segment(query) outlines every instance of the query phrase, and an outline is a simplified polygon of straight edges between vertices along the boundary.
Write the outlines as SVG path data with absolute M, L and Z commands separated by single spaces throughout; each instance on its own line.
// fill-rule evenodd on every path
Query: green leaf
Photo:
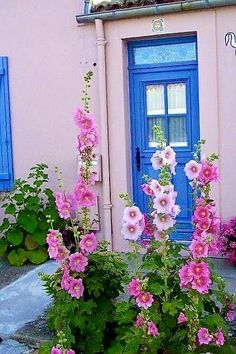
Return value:
M 27 252 L 27 256 L 30 261 L 35 264 L 40 264 L 45 262 L 48 258 L 48 254 L 46 249 L 44 248 L 39 248 L 41 249 L 32 250 Z
M 27 208 L 28 210 L 32 210 L 37 212 L 39 210 L 40 206 L 40 201 L 39 197 L 35 196 L 28 196 L 26 199 L 25 204 L 26 202 Z
M 163 291 L 163 286 L 158 283 L 152 283 L 154 284 L 150 284 L 148 287 L 148 290 L 154 295 L 160 295 Z
M 6 239 L 4 238 L 0 238 L 0 257 L 4 255 L 6 251 L 8 246 L 7 243 Z
M 21 210 L 18 215 L 17 220 L 17 221 L 22 228 L 26 231 L 30 233 L 33 233 L 36 229 L 38 224 L 37 220 L 37 216 L 35 213 L 35 212 L 28 210 Z
M 11 228 L 13 229 L 8 230 L 7 235 L 7 239 L 10 244 L 14 246 L 16 246 L 20 245 L 23 241 L 23 232 L 20 230 L 15 228 Z
M 14 195 L 14 199 L 17 203 L 18 204 L 22 204 L 24 201 L 24 195 L 19 193 L 15 194 Z
M 20 248 L 16 250 L 12 250 L 9 254 L 8 257 L 7 257 L 11 265 L 12 264 L 14 266 L 22 266 L 25 262 L 27 258 L 27 253 L 24 249 Z
M 37 248 L 38 247 L 38 243 L 34 241 L 32 235 L 27 235 L 25 238 L 25 239 L 24 243 L 27 250 L 33 250 Z
M 10 204 L 6 207 L 5 212 L 7 214 L 14 215 L 16 211 L 16 208 L 14 204 Z
M 40 245 L 44 245 L 46 244 L 46 240 L 47 230 L 36 229 L 32 235 L 32 240 L 36 242 L 36 243 Z
M 4 232 L 5 231 L 9 228 L 10 224 L 9 220 L 6 218 L 4 218 L 2 224 L 0 226 L 0 232 Z

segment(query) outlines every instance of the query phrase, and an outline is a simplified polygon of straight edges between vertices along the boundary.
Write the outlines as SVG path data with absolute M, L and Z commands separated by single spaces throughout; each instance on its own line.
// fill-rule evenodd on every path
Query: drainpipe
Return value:
M 104 226 L 104 236 L 105 240 L 109 242 L 112 250 L 112 227 L 111 210 L 112 206 L 111 201 L 110 174 L 109 150 L 108 127 L 107 93 L 106 72 L 106 59 L 105 48 L 106 42 L 104 34 L 104 30 L 103 21 L 98 18 L 95 22 L 96 33 L 97 43 L 98 67 L 98 74 L 99 96 L 99 106 L 101 127 L 101 133 L 102 139 L 101 143 L 102 163 L 103 187 L 103 204 Z
M 168 13 L 172 13 L 189 11 L 206 9 L 224 6 L 236 5 L 236 0 L 190 0 L 186 1 L 181 1 L 173 3 L 169 3 L 156 5 L 145 6 L 114 10 L 95 13 L 80 15 L 76 16 L 77 23 L 84 23 L 93 22 L 97 19 L 105 20 L 116 20 L 121 19 L 134 18 L 151 15 L 153 16 L 160 15 Z
M 89 14 L 90 10 L 90 0 L 84 0 L 84 13 L 85 15 Z

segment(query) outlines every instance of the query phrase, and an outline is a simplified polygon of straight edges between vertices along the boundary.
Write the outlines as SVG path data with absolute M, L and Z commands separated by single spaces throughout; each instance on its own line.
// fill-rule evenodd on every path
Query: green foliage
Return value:
M 110 252 L 105 248 L 103 243 L 98 247 L 98 251 L 89 255 L 89 265 L 83 274 L 84 294 L 83 298 L 79 299 L 72 298 L 69 294 L 60 288 L 61 273 L 59 271 L 52 275 L 40 274 L 43 281 L 46 292 L 53 298 L 53 304 L 49 311 L 47 316 L 50 328 L 57 332 L 62 331 L 66 336 L 66 346 L 74 348 L 78 352 L 82 352 L 87 354 L 100 353 L 104 353 L 110 347 L 115 335 L 119 321 L 114 319 L 115 308 L 115 303 L 114 299 L 123 291 L 122 280 L 127 273 L 127 266 L 122 258 L 118 253 Z M 133 312 L 129 310 L 129 315 L 132 320 Z
M 40 163 L 31 168 L 27 180 L 19 178 L 15 182 L 13 192 L 4 194 L 1 198 L 2 207 L 5 211 L 5 215 L 0 226 L 0 256 L 8 255 L 8 259 L 11 264 L 15 266 L 22 266 L 27 260 L 33 263 L 38 264 L 46 261 L 47 255 L 46 237 L 48 229 L 51 227 L 51 221 L 56 228 L 63 228 L 65 224 L 58 214 L 55 203 L 55 199 L 51 190 L 45 187 L 48 181 L 47 165 Z

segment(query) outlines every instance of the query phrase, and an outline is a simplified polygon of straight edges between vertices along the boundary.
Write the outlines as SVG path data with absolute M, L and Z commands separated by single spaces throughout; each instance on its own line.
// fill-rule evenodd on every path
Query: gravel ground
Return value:
M 10 263 L 6 260 L 8 259 L 0 258 L 0 289 L 1 289 L 13 282 L 20 277 L 36 267 L 36 265 L 30 264 L 25 265 L 21 267 L 15 267 L 9 264 Z

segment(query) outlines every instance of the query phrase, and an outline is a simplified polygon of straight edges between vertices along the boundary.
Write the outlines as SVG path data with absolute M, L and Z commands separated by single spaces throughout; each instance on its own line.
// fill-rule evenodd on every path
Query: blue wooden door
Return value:
M 196 63 L 191 62 L 189 63 L 174 64 L 142 65 L 130 65 L 130 91 L 131 113 L 131 125 L 133 173 L 133 195 L 135 203 L 144 211 L 147 211 L 147 198 L 141 190 L 139 185 L 143 183 L 143 174 L 153 178 L 157 178 L 157 172 L 153 170 L 150 160 L 152 155 L 156 150 L 156 140 L 152 129 L 153 125 L 157 124 L 161 126 L 168 144 L 173 147 L 176 152 L 177 165 L 176 170 L 176 174 L 173 179 L 176 190 L 178 194 L 177 198 L 177 202 L 181 207 L 181 212 L 177 219 L 177 232 L 172 235 L 175 239 L 186 241 L 189 239 L 192 231 L 191 219 L 193 202 L 189 182 L 185 176 L 184 169 L 185 164 L 191 159 L 194 145 L 199 139 L 199 121 L 198 98 L 198 76 Z M 135 48 L 135 44 L 131 44 L 131 49 Z

